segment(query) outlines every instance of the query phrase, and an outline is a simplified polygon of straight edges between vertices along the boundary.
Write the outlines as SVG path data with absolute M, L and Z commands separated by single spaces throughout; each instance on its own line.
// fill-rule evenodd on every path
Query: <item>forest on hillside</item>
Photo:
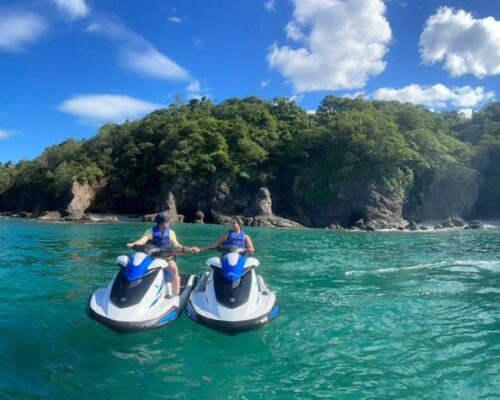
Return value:
M 198 209 L 210 216 L 216 213 L 245 214 L 249 196 L 262 187 L 269 187 L 273 197 L 273 207 L 278 214 L 311 226 L 326 226 L 332 223 L 350 226 L 359 218 L 371 219 L 370 208 L 379 207 L 378 218 L 384 218 L 384 207 L 410 220 L 441 218 L 456 215 L 468 218 L 500 217 L 500 102 L 491 103 L 467 120 L 455 112 L 433 112 L 423 107 L 404 103 L 326 96 L 315 113 L 307 112 L 292 101 L 281 97 L 268 102 L 257 98 L 229 99 L 218 104 L 204 98 L 158 110 L 140 120 L 102 126 L 94 137 L 86 140 L 70 140 L 48 148 L 34 160 L 0 164 L 0 211 L 38 211 L 64 209 L 70 196 L 73 182 L 100 184 L 100 192 L 91 208 L 97 211 L 138 214 L 157 211 L 159 198 L 170 190 L 176 195 L 179 211 L 189 216 Z M 231 201 L 212 195 L 223 184 L 230 192 Z

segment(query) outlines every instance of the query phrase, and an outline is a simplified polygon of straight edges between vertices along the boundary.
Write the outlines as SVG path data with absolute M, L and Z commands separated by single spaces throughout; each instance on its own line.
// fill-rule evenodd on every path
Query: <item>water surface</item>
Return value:
M 117 270 L 114 264 L 117 255 L 124 253 L 123 244 L 138 237 L 148 225 L 133 223 L 98 225 L 1 220 L 0 228 L 0 398 L 105 399 L 167 398 L 288 399 L 293 398 L 316 399 L 500 399 L 500 230 L 468 231 L 348 233 L 319 230 L 288 231 L 268 229 L 250 229 L 261 263 L 260 271 L 282 306 L 281 316 L 260 330 L 235 336 L 221 334 L 194 323 L 184 316 L 172 325 L 151 332 L 119 336 L 85 316 L 85 302 L 96 287 L 106 285 Z M 181 242 L 187 245 L 205 245 L 214 241 L 226 228 L 219 226 L 198 226 L 186 224 L 174 227 Z M 201 273 L 206 255 L 185 256 L 178 262 L 182 272 Z

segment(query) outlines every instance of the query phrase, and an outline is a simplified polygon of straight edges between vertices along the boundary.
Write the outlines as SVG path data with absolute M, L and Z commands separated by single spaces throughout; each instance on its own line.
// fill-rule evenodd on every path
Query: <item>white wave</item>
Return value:
M 446 267 L 445 270 L 456 272 L 478 273 L 482 270 L 486 270 L 496 272 L 500 272 L 500 260 L 456 260 L 452 261 L 443 261 L 432 263 L 424 263 L 411 266 L 380 268 L 372 270 L 352 270 L 344 272 L 346 276 L 362 275 L 371 274 L 381 274 L 394 273 L 408 271 L 420 270 L 440 268 Z

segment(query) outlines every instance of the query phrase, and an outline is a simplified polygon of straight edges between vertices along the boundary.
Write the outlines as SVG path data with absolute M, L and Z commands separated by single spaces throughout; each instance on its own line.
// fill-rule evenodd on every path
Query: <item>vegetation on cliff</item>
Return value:
M 154 212 L 161 195 L 173 190 L 184 214 L 200 208 L 205 213 L 225 212 L 244 213 L 242 204 L 262 187 L 269 187 L 273 196 L 273 207 L 282 215 L 309 225 L 324 226 L 334 223 L 351 226 L 358 218 L 373 219 L 370 213 L 375 208 L 386 208 L 409 219 L 438 218 L 454 215 L 481 217 L 500 216 L 500 103 L 493 103 L 466 121 L 456 113 L 436 113 L 416 105 L 326 96 L 315 113 L 309 113 L 282 97 L 267 102 L 256 98 L 230 99 L 216 105 L 207 99 L 195 100 L 156 111 L 141 120 L 103 126 L 93 138 L 81 141 L 70 140 L 47 149 L 35 160 L 0 164 L 0 208 L 4 210 L 24 210 L 38 212 L 51 209 L 63 209 L 68 203 L 74 181 L 91 184 L 105 182 L 92 207 L 96 210 L 135 213 Z M 221 198 L 213 195 L 222 184 L 228 188 L 233 199 L 220 208 Z

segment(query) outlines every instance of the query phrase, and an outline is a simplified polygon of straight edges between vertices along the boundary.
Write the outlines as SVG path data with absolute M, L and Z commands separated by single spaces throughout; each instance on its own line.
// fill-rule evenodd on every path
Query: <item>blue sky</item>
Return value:
M 233 97 L 257 96 L 268 99 L 278 96 L 291 97 L 305 109 L 314 110 L 326 94 L 407 101 L 422 104 L 434 110 L 461 110 L 466 117 L 500 95 L 500 8 L 497 0 L 468 1 L 352 0 L 223 0 L 214 1 L 174 0 L 121 1 L 99 0 L 18 0 L 2 2 L 0 6 L 0 161 L 30 159 L 37 156 L 46 147 L 69 138 L 86 138 L 92 136 L 103 123 L 138 118 L 152 110 L 170 104 L 178 96 L 187 100 L 194 97 L 207 96 L 217 102 Z

